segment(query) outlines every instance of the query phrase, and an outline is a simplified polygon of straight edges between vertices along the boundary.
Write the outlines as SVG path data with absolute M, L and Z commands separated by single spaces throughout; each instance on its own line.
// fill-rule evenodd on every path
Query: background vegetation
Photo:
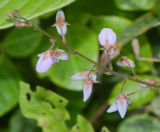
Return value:
M 98 61 L 99 53 L 98 34 L 103 27 L 108 27 L 113 29 L 118 36 L 118 43 L 123 47 L 119 56 L 125 55 L 134 60 L 136 66 L 135 71 L 141 79 L 146 78 L 154 79 L 160 82 L 160 68 L 158 63 L 139 61 L 135 58 L 131 45 L 131 40 L 135 38 L 139 38 L 141 49 L 141 56 L 146 57 L 160 57 L 160 0 L 76 0 L 39 0 L 0 0 L 0 76 L 0 132 L 42 132 L 64 132 L 68 131 L 79 132 L 87 132 L 100 131 L 107 132 L 109 130 L 113 132 L 158 132 L 160 129 L 160 104 L 159 89 L 147 89 L 132 95 L 129 99 L 131 100 L 132 104 L 129 108 L 126 117 L 122 120 L 117 112 L 109 115 L 105 110 L 114 101 L 118 94 L 122 84 L 122 79 L 112 76 L 102 76 L 100 84 L 94 85 L 92 96 L 85 104 L 82 99 L 82 91 L 83 85 L 79 82 L 75 82 L 69 79 L 72 75 L 83 70 L 91 67 L 91 64 L 85 60 L 77 56 L 71 56 L 69 61 L 61 62 L 55 65 L 47 72 L 43 74 L 38 74 L 35 70 L 35 65 L 37 61 L 37 54 L 47 50 L 50 45 L 49 39 L 31 28 L 14 28 L 12 22 L 8 21 L 6 14 L 16 8 L 25 18 L 30 19 L 45 30 L 61 40 L 57 33 L 55 28 L 51 27 L 55 21 L 55 12 L 62 7 L 66 15 L 66 21 L 71 24 L 68 28 L 67 37 L 68 43 L 74 48 L 93 60 Z M 125 93 L 137 91 L 140 87 L 135 82 L 127 81 L 125 88 Z M 118 68 L 114 65 L 114 69 L 131 74 L 126 70 Z M 112 63 L 115 64 L 117 59 Z

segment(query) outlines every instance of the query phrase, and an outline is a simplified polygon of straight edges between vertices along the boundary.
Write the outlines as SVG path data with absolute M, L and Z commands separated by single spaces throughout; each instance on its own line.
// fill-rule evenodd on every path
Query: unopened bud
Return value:
M 29 26 L 26 22 L 17 22 L 16 24 L 15 22 L 15 27 L 20 28 L 24 27 Z
M 134 62 L 126 57 L 127 56 L 124 56 L 122 57 L 118 60 L 116 64 L 121 67 L 125 67 L 134 68 L 135 66 Z

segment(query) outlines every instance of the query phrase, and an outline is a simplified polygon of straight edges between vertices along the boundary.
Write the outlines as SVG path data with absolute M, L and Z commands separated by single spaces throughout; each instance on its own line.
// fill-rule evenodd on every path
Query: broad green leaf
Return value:
M 140 107 L 149 102 L 154 98 L 156 91 L 154 89 L 148 88 L 141 88 L 137 83 L 127 80 L 126 84 L 125 84 L 123 93 L 126 95 L 131 93 L 135 92 L 137 93 L 131 94 L 132 95 L 128 96 L 128 98 L 131 102 L 131 105 L 129 105 L 129 109 L 137 109 L 137 107 Z M 122 80 L 121 82 L 117 83 L 112 91 L 108 101 L 110 103 L 108 104 L 112 104 L 115 101 L 117 97 L 120 93 L 120 90 L 122 86 L 123 82 Z M 148 76 L 140 76 L 141 81 L 142 80 L 147 79 L 155 79 L 158 83 L 160 80 L 158 77 Z
M 139 115 L 135 115 L 130 117 L 123 121 L 118 130 L 118 132 L 129 132 L 127 131 L 132 132 L 159 132 L 160 128 L 160 121 L 153 117 L 143 114 Z
M 1 68 L 0 73 L 0 116 L 2 116 L 8 112 L 17 104 L 18 100 L 18 93 L 19 87 L 18 82 L 20 79 L 18 72 L 14 65 L 13 65 L 11 61 L 4 57 L 0 56 L 0 70 Z
M 159 24 L 160 26 L 160 16 L 157 15 L 152 13 L 148 13 L 140 17 L 136 20 L 128 27 L 123 31 L 121 35 L 119 35 L 118 39 L 118 43 L 122 44 L 122 45 L 126 44 L 135 38 L 151 29 L 154 27 L 158 26 Z
M 0 13 L 0 29 L 6 28 L 11 26 L 14 24 L 12 24 L 8 21 L 6 16 L 8 12 L 12 11 L 13 9 L 17 9 L 22 15 L 23 16 L 29 19 L 31 19 L 42 15 L 56 10 L 64 7 L 75 1 L 75 0 L 43 0 L 39 1 L 33 0 L 4 0 L 6 1 L 1 1 L 0 8 L 1 12 Z
M 38 126 L 42 127 L 43 132 L 56 132 L 60 131 L 64 132 L 68 132 L 68 129 L 65 123 L 65 121 L 69 119 L 69 115 L 65 107 L 67 104 L 67 100 L 53 92 L 48 90 L 41 87 L 37 87 L 36 90 L 37 91 L 31 91 L 30 86 L 27 84 L 23 82 L 21 82 L 20 85 L 20 95 L 19 100 L 20 106 L 22 113 L 25 117 L 37 120 L 38 124 Z
M 131 26 L 131 21 L 125 18 L 117 16 L 96 16 L 98 17 L 93 17 L 91 23 L 92 28 L 98 33 L 100 32 L 102 28 L 112 28 L 116 33 L 118 35 L 124 31 L 124 29 L 128 27 L 130 24 Z
M 86 4 L 86 0 L 79 0 L 77 1 L 68 7 L 66 8 L 70 8 L 73 12 L 77 10 L 78 10 L 90 13 L 91 14 L 111 14 L 115 13 L 120 12 L 116 6 L 114 2 L 114 0 L 113 0 L 109 2 L 105 0 L 100 0 L 102 1 L 97 2 L 97 0 L 87 0 L 87 2 Z
M 68 23 L 74 24 L 77 23 L 84 24 L 84 25 L 88 23 L 92 16 L 90 16 L 92 15 L 88 13 L 81 10 L 72 10 L 74 9 L 70 8 L 70 5 L 66 10 L 66 15 L 67 19 L 66 17 Z
M 145 10 L 149 10 L 153 8 L 156 4 L 157 0 L 115 0 L 115 2 L 118 8 L 123 10 L 130 11 L 136 11 Z
M 70 79 L 73 75 L 86 69 L 90 69 L 93 65 L 92 63 L 87 61 L 78 55 L 72 54 L 69 56 L 69 60 L 65 61 L 61 61 L 58 63 L 53 65 L 52 68 L 46 73 L 40 75 L 49 77 L 51 81 L 57 85 L 66 89 L 73 90 L 82 90 L 83 86 L 82 82 L 80 81 L 74 81 Z M 89 58 L 95 61 L 97 61 L 98 57 L 98 47 L 97 38 L 96 34 L 92 31 L 83 26 L 79 25 L 71 25 L 68 31 L 67 38 L 68 45 L 75 49 Z
M 160 100 L 160 96 L 159 96 L 155 98 L 154 99 L 148 107 L 149 110 L 155 114 L 160 117 L 160 103 L 159 105 Z
M 83 116 L 78 115 L 77 118 L 77 124 L 72 128 L 72 132 L 94 132 L 94 130 L 92 126 L 87 120 L 82 117 Z
M 18 110 L 11 118 L 9 123 L 9 127 L 10 131 L 8 132 L 23 132 L 21 131 L 26 132 L 41 132 L 41 129 L 37 127 L 36 126 L 36 121 L 29 119 L 27 119 L 24 117 L 22 115 Z
M 24 28 L 20 29 L 15 29 L 8 33 L 6 37 L 5 38 L 4 42 L 2 46 L 2 50 L 4 50 L 4 52 L 13 57 L 17 58 L 21 58 L 26 57 L 32 54 L 38 46 L 40 43 L 42 36 L 42 34 L 30 28 Z

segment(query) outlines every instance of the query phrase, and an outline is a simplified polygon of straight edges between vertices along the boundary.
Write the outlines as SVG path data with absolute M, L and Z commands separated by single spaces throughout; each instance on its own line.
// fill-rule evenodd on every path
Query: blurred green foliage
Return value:
M 50 40 L 32 28 L 24 28 L 18 29 L 11 27 L 14 23 L 7 18 L 6 14 L 16 8 L 25 17 L 33 21 L 45 30 L 55 36 L 61 41 L 61 37 L 58 36 L 55 28 L 51 27 L 55 21 L 55 12 L 62 7 L 66 15 L 66 20 L 69 24 L 66 37 L 69 45 L 91 59 L 98 62 L 98 58 L 101 52 L 99 52 L 98 35 L 101 29 L 105 27 L 112 28 L 118 36 L 118 44 L 123 46 L 120 53 L 119 57 L 125 55 L 134 60 L 136 66 L 135 71 L 142 80 L 148 78 L 154 79 L 160 84 L 160 70 L 159 63 L 138 61 L 134 55 L 131 45 L 131 40 L 135 38 L 139 39 L 141 48 L 140 53 L 143 57 L 160 57 L 160 31 L 160 17 L 159 13 L 160 9 L 160 1 L 156 0 L 98 0 L 43 0 L 39 1 L 33 0 L 0 0 L 0 30 L 1 37 L 0 42 L 0 119 L 0 132 L 63 132 L 69 131 L 76 132 L 92 132 L 96 131 L 107 132 L 109 131 L 114 132 L 159 132 L 159 120 L 160 115 L 159 96 L 159 91 L 152 88 L 148 89 L 143 89 L 139 87 L 137 83 L 129 81 L 128 80 L 124 88 L 124 94 L 135 92 L 135 94 L 128 96 L 131 103 L 127 112 L 126 118 L 122 120 L 117 113 L 109 114 L 104 112 L 106 108 L 102 107 L 105 101 L 109 105 L 115 100 L 119 93 L 123 80 L 113 76 L 101 76 L 99 84 L 94 85 L 92 96 L 85 104 L 82 100 L 82 92 L 83 86 L 82 82 L 69 80 L 72 75 L 85 69 L 90 69 L 92 64 L 76 55 L 70 55 L 70 60 L 56 64 L 47 72 L 43 74 L 36 73 L 35 68 L 37 60 L 37 54 L 42 53 L 50 47 Z M 122 68 L 117 68 L 116 64 L 118 57 L 113 62 L 114 70 L 130 74 L 130 71 Z M 103 108 L 100 114 L 97 119 L 97 112 L 99 108 Z M 60 48 L 59 42 L 55 46 Z

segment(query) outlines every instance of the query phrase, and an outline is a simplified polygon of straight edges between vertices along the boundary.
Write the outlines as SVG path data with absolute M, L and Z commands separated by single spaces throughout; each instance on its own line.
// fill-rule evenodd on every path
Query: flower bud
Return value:
M 124 67 L 135 68 L 135 65 L 133 61 L 129 59 L 125 56 L 122 57 L 118 60 L 116 64 L 118 65 L 116 66 Z

